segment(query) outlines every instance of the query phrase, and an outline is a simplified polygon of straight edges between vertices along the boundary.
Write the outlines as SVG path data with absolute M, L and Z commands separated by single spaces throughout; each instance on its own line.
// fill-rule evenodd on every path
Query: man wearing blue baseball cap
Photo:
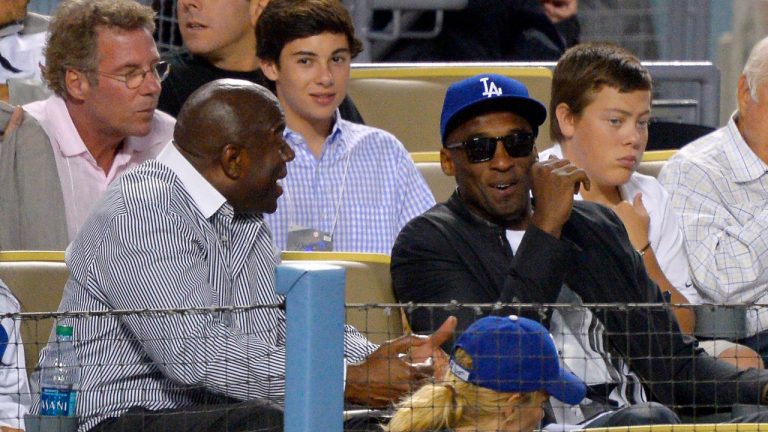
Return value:
M 506 76 L 483 74 L 460 81 L 448 87 L 441 117 L 441 163 L 444 173 L 456 177 L 457 189 L 450 199 L 409 222 L 399 234 L 392 252 L 392 278 L 395 292 L 400 302 L 478 304 L 541 304 L 568 303 L 570 308 L 548 308 L 543 315 L 567 367 L 589 385 L 588 397 L 573 409 L 552 400 L 554 422 L 599 427 L 680 422 L 670 407 L 724 407 L 737 403 L 764 404 L 768 375 L 755 370 L 742 371 L 714 359 L 697 349 L 692 339 L 683 336 L 673 315 L 666 307 L 603 308 L 598 313 L 580 304 L 664 303 L 659 290 L 646 274 L 641 257 L 632 247 L 621 221 L 611 210 L 592 202 L 574 201 L 574 193 L 591 185 L 586 173 L 565 159 L 538 160 L 534 139 L 547 114 L 544 106 L 530 96 L 524 85 Z M 490 311 L 465 307 L 452 309 L 419 307 L 408 316 L 414 332 L 430 331 L 449 315 L 457 315 L 461 329 Z M 494 313 L 517 313 L 541 320 L 539 308 L 497 307 Z
M 586 385 L 582 380 L 561 367 L 556 347 L 548 331 L 538 322 L 513 315 L 503 317 L 491 316 L 482 318 L 471 325 L 457 340 L 445 378 L 440 382 L 426 384 L 409 397 L 400 402 L 387 428 L 387 432 L 416 432 L 449 429 L 453 431 L 495 430 L 521 432 L 531 432 L 538 426 L 543 416 L 543 407 L 549 395 L 571 405 L 579 403 L 586 395 Z

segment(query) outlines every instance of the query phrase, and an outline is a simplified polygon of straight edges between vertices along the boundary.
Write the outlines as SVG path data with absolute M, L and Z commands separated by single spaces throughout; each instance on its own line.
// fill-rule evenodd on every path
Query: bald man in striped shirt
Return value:
M 285 177 L 293 152 L 283 139 L 284 118 L 276 98 L 265 88 L 242 80 L 220 80 L 207 84 L 192 95 L 180 112 L 173 140 L 155 160 L 141 164 L 112 185 L 69 249 L 66 260 L 72 274 L 59 310 L 110 310 L 179 309 L 219 307 L 232 308 L 216 313 L 139 314 L 63 320 L 74 327 L 75 347 L 83 366 L 79 406 L 80 430 L 282 430 L 281 404 L 285 389 L 285 316 L 274 288 L 274 272 L 279 258 L 262 215 L 275 211 L 282 190 L 277 180 Z M 350 326 L 345 329 L 346 401 L 384 407 L 408 391 L 411 383 L 431 376 L 435 368 L 423 360 L 434 355 L 441 366 L 446 356 L 439 348 L 452 331 L 456 321 L 450 318 L 443 329 L 431 337 L 407 336 L 378 347 Z M 416 364 L 390 357 L 392 352 L 403 352 L 410 348 Z

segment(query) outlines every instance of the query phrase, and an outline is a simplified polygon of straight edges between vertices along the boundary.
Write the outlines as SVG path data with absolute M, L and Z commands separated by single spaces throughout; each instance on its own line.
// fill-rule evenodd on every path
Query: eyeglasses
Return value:
M 498 137 L 481 137 L 473 138 L 463 142 L 453 143 L 445 145 L 445 148 L 452 149 L 464 148 L 470 163 L 479 163 L 489 161 L 494 157 L 498 142 L 502 143 L 507 153 L 511 157 L 524 157 L 530 155 L 535 144 L 535 134 L 527 132 L 514 132 L 509 135 Z
M 96 71 L 98 74 L 124 83 L 128 89 L 135 89 L 141 86 L 145 81 L 147 74 L 152 73 L 158 82 L 162 82 L 168 75 L 170 71 L 170 64 L 164 61 L 161 61 L 151 66 L 149 70 L 135 69 L 125 74 L 113 74 L 100 71 Z

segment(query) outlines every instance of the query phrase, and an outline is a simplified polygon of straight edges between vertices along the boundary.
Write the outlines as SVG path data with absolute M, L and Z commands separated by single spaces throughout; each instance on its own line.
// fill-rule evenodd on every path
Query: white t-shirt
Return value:
M 671 284 L 692 304 L 703 304 L 702 299 L 695 288 L 689 275 L 688 262 L 680 219 L 671 204 L 669 194 L 657 179 L 653 177 L 634 172 L 627 183 L 619 188 L 623 200 L 632 201 L 637 193 L 642 193 L 644 205 L 649 213 L 650 219 L 649 240 L 660 267 Z M 552 147 L 539 153 L 540 159 L 545 160 L 551 155 L 562 158 L 562 149 L 558 143 Z M 579 193 L 576 199 L 584 199 Z

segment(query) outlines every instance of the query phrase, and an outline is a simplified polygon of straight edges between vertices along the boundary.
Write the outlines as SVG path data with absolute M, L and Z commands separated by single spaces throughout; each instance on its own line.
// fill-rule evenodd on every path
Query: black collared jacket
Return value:
M 530 303 L 539 304 L 556 303 L 564 285 L 577 294 L 584 304 L 664 303 L 659 289 L 646 274 L 641 257 L 632 248 L 622 221 L 610 210 L 595 203 L 576 201 L 559 240 L 531 224 L 527 229 L 514 257 L 503 228 L 485 221 L 469 211 L 456 191 L 447 202 L 439 204 L 406 225 L 399 235 L 393 248 L 391 270 L 395 294 L 400 302 L 429 303 Z M 622 356 L 633 372 L 640 376 L 650 397 L 670 407 L 726 407 L 736 403 L 758 404 L 762 400 L 768 379 L 768 373 L 754 370 L 741 370 L 712 358 L 696 347 L 695 340 L 682 334 L 669 307 L 628 307 L 623 309 L 591 307 L 605 328 L 605 349 L 616 355 Z M 431 332 L 450 314 L 459 317 L 459 332 L 482 315 L 514 312 L 547 321 L 547 314 L 532 314 L 530 309 L 504 308 L 475 310 L 463 308 L 454 309 L 438 308 L 415 308 L 409 315 L 414 332 Z

